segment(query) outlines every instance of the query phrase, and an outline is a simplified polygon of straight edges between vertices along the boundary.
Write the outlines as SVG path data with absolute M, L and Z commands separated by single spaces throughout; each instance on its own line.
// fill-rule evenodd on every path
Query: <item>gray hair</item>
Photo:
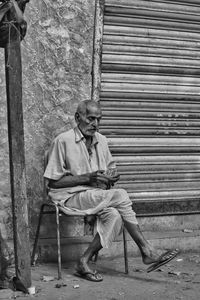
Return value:
M 96 107 L 100 108 L 100 103 L 93 100 L 83 100 L 85 101 L 81 101 L 78 105 L 77 108 L 76 113 L 83 115 L 85 115 L 89 107 Z

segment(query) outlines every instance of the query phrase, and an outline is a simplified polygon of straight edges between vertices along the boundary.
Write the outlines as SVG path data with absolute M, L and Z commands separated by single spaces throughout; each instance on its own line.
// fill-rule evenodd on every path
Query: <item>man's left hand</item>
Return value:
M 108 182 L 107 187 L 107 189 L 110 189 L 111 186 L 114 186 L 115 182 L 117 182 L 119 180 L 120 176 L 121 175 L 117 174 L 113 176 L 103 173 L 104 177 L 106 178 Z

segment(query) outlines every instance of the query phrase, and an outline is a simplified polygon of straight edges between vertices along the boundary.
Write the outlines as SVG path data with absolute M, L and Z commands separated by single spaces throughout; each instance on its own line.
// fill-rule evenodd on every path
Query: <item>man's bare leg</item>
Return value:
M 101 251 L 102 247 L 100 240 L 100 237 L 98 233 L 97 233 L 92 241 L 89 246 L 79 260 L 77 264 L 78 271 L 79 270 L 80 270 L 84 272 L 94 272 L 90 269 L 89 265 L 89 261 L 95 253 L 96 254 L 100 249 Z
M 156 262 L 159 258 L 161 254 L 162 253 L 158 253 L 158 251 L 154 249 L 152 245 L 146 240 L 141 231 L 139 226 L 136 224 L 131 223 L 124 221 L 124 224 L 127 230 L 139 248 L 142 256 L 143 263 L 146 264 L 150 264 Z

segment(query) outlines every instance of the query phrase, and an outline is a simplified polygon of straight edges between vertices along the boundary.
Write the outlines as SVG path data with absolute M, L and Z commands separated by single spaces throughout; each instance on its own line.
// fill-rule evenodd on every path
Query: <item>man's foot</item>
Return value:
M 90 272 L 83 272 L 79 270 L 78 269 L 75 275 L 87 280 L 95 282 L 101 282 L 103 279 L 101 275 L 96 271 Z
M 102 276 L 96 271 L 91 270 L 89 266 L 86 261 L 82 258 L 83 259 L 80 259 L 76 266 L 76 275 L 87 280 L 95 282 L 99 282 L 103 280 Z
M 149 264 L 158 263 L 162 258 L 164 256 L 167 254 L 169 255 L 170 254 L 169 252 L 171 251 L 163 252 L 164 251 L 154 249 L 151 245 L 147 245 L 149 246 L 143 248 L 142 259 L 144 264 L 149 265 Z M 173 250 L 171 256 L 175 255 L 175 257 L 178 253 L 178 250 Z M 173 257 L 172 258 L 173 260 Z
M 173 250 L 169 250 L 167 251 L 163 254 L 162 254 L 157 262 L 152 264 L 150 267 L 148 267 L 147 271 L 148 273 L 158 269 L 159 268 L 163 265 L 164 265 L 173 259 L 179 254 L 179 250 L 177 249 Z
M 145 247 L 142 247 L 142 252 L 141 250 L 143 263 L 147 265 L 150 264 L 157 262 L 162 254 L 163 254 L 163 252 L 154 248 L 149 244 Z

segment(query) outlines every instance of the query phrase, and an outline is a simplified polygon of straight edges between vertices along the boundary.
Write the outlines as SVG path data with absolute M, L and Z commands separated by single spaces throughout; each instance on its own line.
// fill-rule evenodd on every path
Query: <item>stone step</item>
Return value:
M 184 252 L 189 251 L 199 251 L 200 247 L 200 230 L 171 230 L 167 231 L 144 231 L 144 236 L 156 247 L 160 249 L 170 249 L 177 248 Z M 92 238 L 92 236 L 85 236 L 81 237 L 76 237 L 62 238 L 61 243 L 62 261 L 76 260 L 83 252 L 85 250 Z M 41 238 L 39 241 L 39 259 L 42 261 L 57 261 L 57 255 L 56 238 Z M 122 236 L 117 241 L 113 242 L 112 246 L 108 249 L 102 249 L 100 253 L 100 257 L 115 257 L 123 255 L 123 249 Z M 135 244 L 131 239 L 129 235 L 127 234 L 128 255 L 132 256 L 136 256 L 140 255 L 138 248 Z

